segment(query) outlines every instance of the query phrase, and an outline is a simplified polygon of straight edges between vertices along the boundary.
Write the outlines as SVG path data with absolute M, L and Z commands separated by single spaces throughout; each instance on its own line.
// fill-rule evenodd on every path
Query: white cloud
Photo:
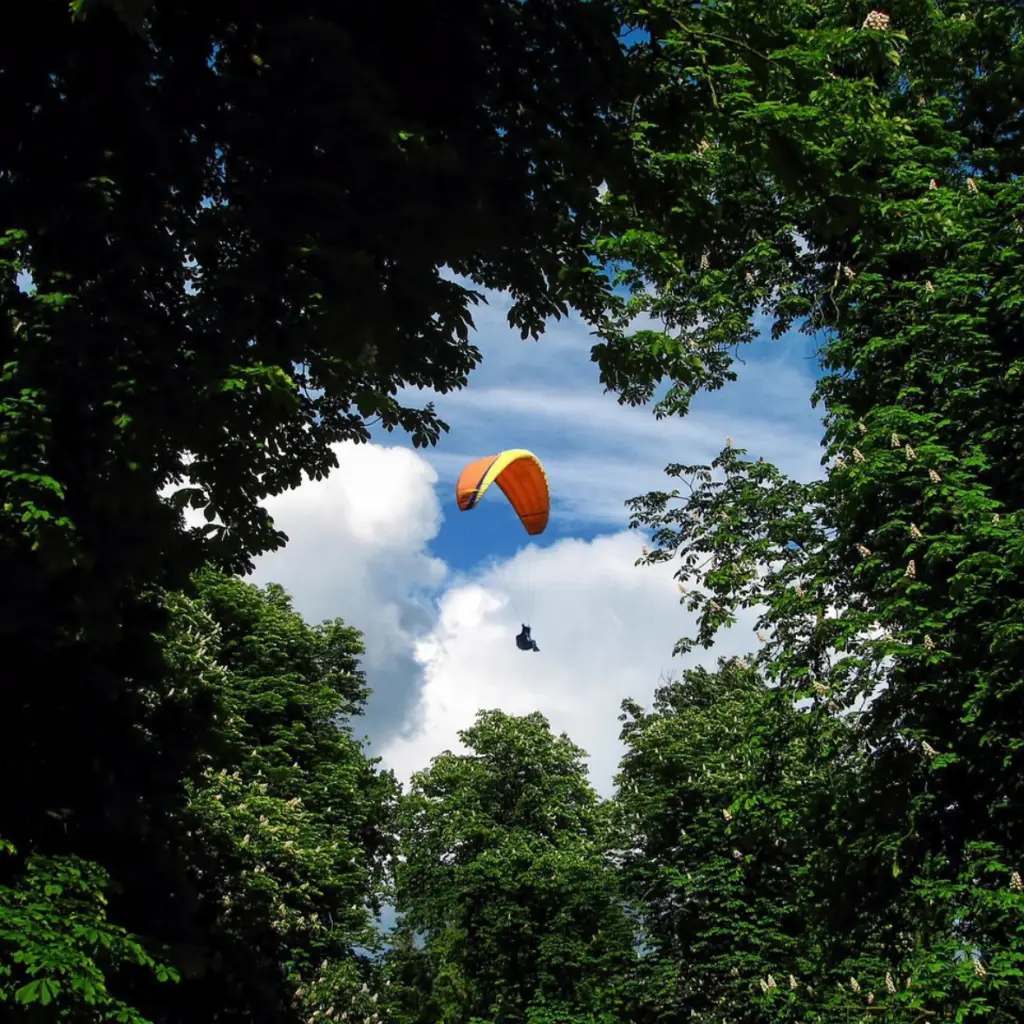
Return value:
M 269 500 L 265 505 L 290 540 L 285 549 L 259 558 L 252 578 L 255 583 L 279 582 L 293 597 L 296 608 L 311 622 L 340 616 L 365 633 L 367 650 L 364 663 L 371 685 L 388 699 L 374 701 L 367 725 L 377 734 L 398 728 L 416 700 L 418 670 L 412 654 L 417 639 L 432 626 L 434 615 L 432 596 L 445 581 L 448 569 L 442 561 L 431 556 L 427 547 L 438 531 L 442 513 L 434 487 L 438 479 L 430 464 L 410 449 L 348 443 L 335 446 L 340 466 L 322 481 L 307 481 L 300 487 Z
M 589 541 L 564 540 L 547 549 L 527 548 L 506 563 L 453 586 L 443 597 L 438 625 L 416 646 L 424 677 L 413 733 L 392 739 L 380 753 L 403 780 L 444 749 L 460 749 L 456 733 L 471 724 L 479 708 L 500 708 L 515 715 L 541 710 L 556 731 L 564 731 L 590 754 L 592 781 L 606 795 L 621 754 L 618 716 L 622 699 L 629 697 L 648 702 L 662 674 L 699 662 L 712 663 L 718 655 L 745 653 L 757 645 L 751 629 L 754 612 L 713 650 L 674 660 L 670 654 L 677 639 L 693 627 L 694 617 L 681 607 L 670 565 L 636 567 L 643 539 L 637 532 L 623 532 Z M 513 643 L 526 607 L 531 608 L 531 625 L 541 653 L 521 652 Z

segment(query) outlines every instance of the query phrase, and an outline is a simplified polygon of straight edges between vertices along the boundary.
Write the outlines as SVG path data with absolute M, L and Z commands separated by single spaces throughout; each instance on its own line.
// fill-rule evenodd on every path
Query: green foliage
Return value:
M 397 906 L 406 927 L 423 936 L 431 999 L 442 1021 L 608 1022 L 618 1019 L 620 997 L 615 983 L 632 961 L 632 937 L 607 854 L 611 835 L 606 811 L 587 781 L 582 752 L 565 737 L 555 737 L 539 713 L 519 718 L 494 711 L 480 713 L 474 726 L 459 735 L 471 754 L 440 754 L 426 771 L 417 774 L 400 807 L 401 855 L 396 866 Z
M 619 86 L 618 24 L 602 4 L 506 3 L 352 12 L 311 0 L 298 6 L 97 2 L 44 1 L 26 7 L 0 38 L 0 73 L 17 102 L 5 123 L 0 196 L 0 570 L 4 583 L 0 628 L 7 657 L 0 669 L 4 833 L 25 849 L 63 849 L 97 857 L 122 884 L 168 857 L 169 841 L 149 819 L 175 813 L 182 780 L 197 769 L 214 724 L 211 692 L 191 681 L 168 682 L 154 636 L 168 633 L 166 617 L 144 592 L 183 585 L 208 556 L 237 569 L 284 540 L 261 507 L 265 498 L 332 469 L 338 441 L 367 439 L 370 423 L 407 431 L 418 445 L 433 443 L 445 428 L 433 409 L 408 406 L 409 388 L 460 388 L 480 356 L 468 337 L 476 285 L 511 289 L 514 324 L 535 337 L 550 314 L 598 305 L 605 286 L 580 247 L 593 224 L 605 162 L 617 158 L 605 114 Z M 205 507 L 210 522 L 198 532 L 183 529 L 181 509 Z M 59 806 L 76 815 L 66 833 L 46 813 Z M 39 776 L 22 785 L 26 763 Z
M 220 984 L 197 980 L 182 985 L 182 1016 L 200 991 L 230 1003 L 232 1012 L 244 1018 L 258 1005 L 265 1012 L 315 1019 L 371 1004 L 362 987 L 371 970 L 364 952 L 376 944 L 371 915 L 379 911 L 391 841 L 390 824 L 397 788 L 392 775 L 380 772 L 352 734 L 348 719 L 361 711 L 368 692 L 357 662 L 363 650 L 360 635 L 337 620 L 312 627 L 303 621 L 280 586 L 261 589 L 208 569 L 196 577 L 196 597 L 172 596 L 176 637 L 207 651 L 217 665 L 218 737 L 206 752 L 200 778 L 187 784 L 187 801 L 178 823 L 202 931 L 195 934 L 205 961 L 215 965 Z
M 388 1020 L 401 1024 L 417 1024 L 422 1021 L 440 1020 L 441 1010 L 435 995 L 436 964 L 426 950 L 417 947 L 416 935 L 406 922 L 399 920 L 387 935 L 388 946 L 379 964 L 384 983 L 385 993 L 384 1009 Z
M 264 591 L 208 569 L 196 577 L 194 595 L 167 594 L 168 624 L 160 638 L 164 669 L 148 688 L 137 683 L 133 721 L 150 758 L 172 773 L 162 805 L 89 815 L 69 775 L 50 799 L 68 798 L 48 816 L 65 836 L 64 846 L 94 851 L 99 864 L 71 854 L 30 854 L 19 872 L 9 868 L 0 879 L 0 945 L 11 951 L 16 966 L 0 973 L 5 995 L 30 1000 L 37 1019 L 190 1021 L 198 1011 L 225 1020 L 307 1020 L 343 1010 L 369 1019 L 373 996 L 362 988 L 373 972 L 366 954 L 376 943 L 371 921 L 384 893 L 396 783 L 367 757 L 347 722 L 360 712 L 368 692 L 357 662 L 363 649 L 358 633 L 338 621 L 307 626 L 277 586 Z M 198 747 L 194 771 L 175 774 L 174 746 L 185 738 L 188 749 Z M 117 786 L 93 795 L 116 809 Z M 199 708 L 209 730 L 190 734 Z M 170 988 L 157 982 L 180 975 L 180 983 Z M 57 845 L 53 832 L 36 842 Z M 120 793 L 133 793 L 121 779 Z
M 661 1013 L 711 1020 L 736 1016 L 751 999 L 752 976 L 804 974 L 806 967 L 806 878 L 812 839 L 807 832 L 813 809 L 829 782 L 811 766 L 801 716 L 777 704 L 751 669 L 723 663 L 715 674 L 698 669 L 657 690 L 653 712 L 645 713 L 631 701 L 624 706 L 626 752 L 619 775 L 617 806 L 625 831 L 623 881 L 641 913 L 650 989 Z
M 116 0 L 27 4 L 0 40 L 0 70 L 10 93 L 0 190 L 0 574 L 3 578 L 0 771 L 5 857 L 0 864 L 0 991 L 7 1013 L 30 1020 L 184 1021 L 556 1024 L 694 1019 L 725 1024 L 1017 1023 L 1024 961 L 1021 512 L 1024 195 L 1020 186 L 1021 11 L 999 1 L 897 0 L 885 14 L 837 2 L 608 5 L 561 0 L 353 9 L 306 0 L 282 5 Z M 827 473 L 807 484 L 728 446 L 711 465 L 668 467 L 689 488 L 634 501 L 634 524 L 654 531 L 653 561 L 675 558 L 699 627 L 678 648 L 708 647 L 741 610 L 757 608 L 761 650 L 661 688 L 651 712 L 625 704 L 625 756 L 614 808 L 588 786 L 580 750 L 541 719 L 484 712 L 462 737 L 471 753 L 438 756 L 402 801 L 347 725 L 366 700 L 359 635 L 344 623 L 304 624 L 279 587 L 261 591 L 201 564 L 239 571 L 284 540 L 261 506 L 266 497 L 331 471 L 338 441 L 366 439 L 372 422 L 432 445 L 446 428 L 433 409 L 406 405 L 410 388 L 459 389 L 480 358 L 468 335 L 478 287 L 508 288 L 523 338 L 573 307 L 599 329 L 593 355 L 610 390 L 667 416 L 734 378 L 735 351 L 765 323 L 777 340 L 795 327 L 821 336 Z M 399 925 L 386 952 L 372 931 L 394 865 Z M 622 23 L 648 31 L 625 59 L 617 35 Z M 206 509 L 207 526 L 186 531 L 183 509 Z
M 285 540 L 262 507 L 266 498 L 333 469 L 339 441 L 365 441 L 374 423 L 432 445 L 446 428 L 432 407 L 409 399 L 413 388 L 447 392 L 463 386 L 480 356 L 469 335 L 480 286 L 513 293 L 512 325 L 535 339 L 549 316 L 600 309 L 608 285 L 583 250 L 599 213 L 597 187 L 623 155 L 615 146 L 613 105 L 624 93 L 618 19 L 606 4 L 568 1 L 351 9 L 309 0 L 297 4 L 173 3 L 155 0 L 44 0 L 25 6 L 0 35 L 0 75 L 9 96 L 0 151 L 0 637 L 6 655 L 0 667 L 0 830 L 29 856 L 82 858 L 112 877 L 110 917 L 180 967 L 184 982 L 170 994 L 135 974 L 123 984 L 126 1003 L 157 1019 L 275 1020 L 347 1002 L 367 971 L 353 945 L 370 942 L 367 917 L 381 888 L 391 787 L 332 720 L 358 711 L 365 688 L 354 667 L 358 644 L 343 625 L 301 630 L 275 595 L 273 616 L 221 583 L 224 630 L 268 628 L 294 660 L 273 659 L 254 636 L 222 651 L 204 599 L 157 596 L 184 587 L 207 560 L 236 571 Z M 182 511 L 205 508 L 207 525 L 187 531 Z
M 744 340 L 755 309 L 769 314 L 777 337 L 794 323 L 825 333 L 818 398 L 824 405 L 829 466 L 824 480 L 802 485 L 728 447 L 711 466 L 670 467 L 693 491 L 654 494 L 634 503 L 635 523 L 656 530 L 655 560 L 678 556 L 690 606 L 700 613 L 697 641 L 707 646 L 741 607 L 758 607 L 764 642 L 755 665 L 779 686 L 780 701 L 814 700 L 821 713 L 847 712 L 870 755 L 840 788 L 820 845 L 844 836 L 813 943 L 820 973 L 832 970 L 855 922 L 869 960 L 851 970 L 861 991 L 887 992 L 886 1019 L 1013 1021 L 1020 1016 L 1019 883 L 1021 777 L 1019 634 L 1019 321 L 1022 239 L 1016 94 L 1024 75 L 1018 10 L 1005 6 L 914 2 L 888 7 L 889 24 L 859 27 L 848 7 L 813 4 L 758 11 L 747 5 L 684 12 L 674 6 L 651 47 L 664 60 L 677 61 L 676 43 L 689 60 L 688 87 L 712 89 L 749 136 L 745 144 L 717 113 L 701 127 L 714 147 L 702 156 L 680 158 L 672 189 L 650 193 L 664 229 L 650 232 L 634 271 L 653 287 L 636 301 L 674 325 L 700 324 L 679 342 L 695 359 L 680 373 L 663 361 L 648 365 L 650 381 L 664 369 L 680 381 L 665 409 L 683 408 L 694 389 L 717 386 L 732 370 L 722 347 L 705 360 L 701 341 L 717 330 L 729 344 Z M 813 1001 L 770 988 L 760 1006 L 767 1019 L 812 1019 Z M 687 234 L 675 211 L 691 210 L 700 198 L 723 212 L 721 232 L 709 238 Z M 796 146 L 789 169 L 778 163 L 773 137 Z M 722 70 L 700 85 L 701 47 Z M 829 1021 L 863 1013 L 835 1004 L 822 1010 Z M 722 274 L 733 276 L 727 304 L 712 289 Z M 644 135 L 648 141 L 667 128 L 661 116 Z M 703 266 L 694 249 L 698 239 L 710 252 Z
M 433 444 L 447 427 L 432 409 L 404 405 L 409 388 L 446 392 L 464 385 L 480 354 L 469 338 L 477 286 L 510 290 L 512 325 L 536 339 L 547 317 L 600 309 L 607 286 L 582 247 L 595 229 L 600 182 L 624 156 L 615 144 L 610 106 L 625 96 L 625 67 L 615 14 L 608 4 L 490 2 L 359 13 L 311 0 L 291 6 L 171 4 L 155 0 L 75 0 L 43 0 L 10 26 L 0 47 L 0 68 L 21 102 L 4 135 L 2 303 L 4 463 L 28 494 L 2 503 L 37 510 L 8 538 L 28 559 L 47 520 L 62 519 L 61 569 L 96 566 L 112 589 L 174 569 L 176 513 L 159 495 L 161 487 L 183 485 L 177 503 L 211 509 L 205 536 L 224 563 L 238 568 L 283 539 L 260 507 L 261 499 L 333 468 L 337 441 L 367 439 L 369 423 L 408 432 L 417 445 Z M 62 140 L 59 165 L 51 158 L 53 138 Z M 29 274 L 32 288 L 20 290 L 18 274 Z
M 886 929 L 906 927 L 906 921 L 888 901 L 899 896 L 891 879 L 888 890 L 874 888 L 872 914 L 861 904 L 850 913 L 861 882 L 876 884 L 864 865 L 863 836 L 854 817 L 858 785 L 869 755 L 852 719 L 836 715 L 828 703 L 798 709 L 737 658 L 710 673 L 699 668 L 657 691 L 652 713 L 626 702 L 624 735 L 627 745 L 616 798 L 629 850 L 622 879 L 640 912 L 646 948 L 644 1012 L 658 1016 L 689 1016 L 700 1020 L 861 1021 L 865 1013 L 899 1013 L 898 996 L 888 991 L 887 976 L 893 971 Z
M 379 912 L 386 860 L 390 852 L 389 827 L 397 787 L 391 774 L 379 772 L 346 722 L 361 711 L 368 693 L 357 660 L 363 649 L 360 635 L 339 620 L 309 627 L 293 609 L 285 592 L 275 585 L 265 591 L 208 570 L 198 578 L 198 599 L 217 624 L 218 658 L 225 667 L 224 730 L 235 771 L 231 772 L 212 757 L 201 784 L 194 788 L 188 817 L 207 854 L 217 849 L 223 875 L 217 882 L 224 907 L 222 927 L 244 947 L 249 945 L 248 921 L 277 933 L 289 952 L 282 963 L 297 980 L 310 975 L 323 958 L 351 958 L 354 945 L 373 946 L 370 912 Z
M 146 1020 L 108 988 L 107 976 L 129 966 L 144 969 L 160 982 L 178 981 L 176 970 L 152 958 L 136 938 L 108 920 L 105 892 L 110 880 L 99 866 L 73 856 L 54 858 L 29 856 L 11 885 L 0 885 L 0 1002 L 5 1003 L 5 1019 L 18 1020 L 68 1019 L 125 1024 L 149 1024 Z M 17 852 L 11 844 L 0 839 L 0 855 L 15 856 Z

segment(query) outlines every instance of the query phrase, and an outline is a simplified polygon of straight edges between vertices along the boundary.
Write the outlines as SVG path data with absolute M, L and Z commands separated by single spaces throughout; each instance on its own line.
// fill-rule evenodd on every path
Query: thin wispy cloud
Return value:
M 770 459 L 786 472 L 801 479 L 820 474 L 820 420 L 810 407 L 814 368 L 804 356 L 805 343 L 780 341 L 768 351 L 737 363 L 738 380 L 712 395 L 699 395 L 690 416 L 656 421 L 649 408 L 624 406 L 603 390 L 590 350 L 595 340 L 588 326 L 572 316 L 552 323 L 538 342 L 524 341 L 506 324 L 510 300 L 498 293 L 475 312 L 476 341 L 484 358 L 465 390 L 447 395 L 415 394 L 417 401 L 431 400 L 451 429 L 439 446 L 424 453 L 438 473 L 443 487 L 451 487 L 463 465 L 483 455 L 511 447 L 527 447 L 542 457 L 553 487 L 553 522 L 602 529 L 626 523 L 625 501 L 637 495 L 667 485 L 662 469 L 671 462 L 707 463 L 720 452 L 728 435 L 752 456 Z

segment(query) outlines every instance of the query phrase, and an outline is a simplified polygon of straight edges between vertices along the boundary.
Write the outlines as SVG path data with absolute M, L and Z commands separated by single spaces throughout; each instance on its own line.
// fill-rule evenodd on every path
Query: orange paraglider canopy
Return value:
M 524 449 L 510 449 L 472 462 L 462 470 L 455 488 L 459 510 L 468 511 L 476 507 L 491 484 L 496 482 L 506 496 L 522 522 L 529 535 L 541 534 L 547 526 L 550 510 L 550 501 L 548 483 L 543 466 L 534 454 Z

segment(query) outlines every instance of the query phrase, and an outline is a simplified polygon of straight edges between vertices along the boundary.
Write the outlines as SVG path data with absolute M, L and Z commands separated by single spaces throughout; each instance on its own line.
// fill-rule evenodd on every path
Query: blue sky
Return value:
M 492 293 L 473 315 L 483 360 L 464 391 L 449 395 L 406 394 L 410 404 L 432 399 L 451 429 L 434 449 L 414 450 L 404 435 L 378 432 L 370 446 L 341 446 L 339 470 L 321 484 L 310 483 L 268 504 L 291 541 L 286 549 L 260 559 L 255 578 L 282 582 L 309 619 L 340 615 L 366 633 L 368 679 L 374 690 L 365 724 L 374 748 L 403 779 L 445 749 L 458 748 L 457 731 L 470 725 L 478 708 L 499 707 L 516 714 L 539 710 L 589 751 L 595 785 L 607 793 L 618 758 L 618 708 L 626 696 L 645 703 L 665 674 L 727 654 L 746 654 L 755 647 L 753 610 L 711 650 L 673 659 L 674 642 L 692 628 L 692 616 L 681 607 L 671 569 L 635 566 L 644 538 L 628 528 L 627 499 L 667 485 L 663 467 L 672 462 L 709 462 L 730 437 L 754 457 L 762 456 L 798 479 L 821 475 L 821 415 L 809 406 L 817 372 L 813 340 L 795 333 L 774 343 L 767 337 L 743 349 L 738 381 L 696 400 L 686 419 L 656 421 L 649 408 L 626 408 L 604 393 L 589 352 L 595 339 L 575 317 L 551 323 L 539 341 L 524 341 L 507 325 L 508 297 Z M 532 542 L 497 488 L 473 512 L 459 513 L 454 501 L 454 482 L 466 462 L 511 447 L 528 447 L 545 462 L 552 494 L 552 518 L 546 534 Z M 541 654 L 518 652 L 512 642 L 520 622 L 530 620 Z
M 629 522 L 625 499 L 667 485 L 661 469 L 671 461 L 698 462 L 715 456 L 729 434 L 755 457 L 763 455 L 799 475 L 815 457 L 807 442 L 820 423 L 820 415 L 809 405 L 817 368 L 813 339 L 795 332 L 775 342 L 765 335 L 740 353 L 746 365 L 737 365 L 739 380 L 718 392 L 698 396 L 686 421 L 657 423 L 649 410 L 624 407 L 603 390 L 596 365 L 589 360 L 594 340 L 585 324 L 574 318 L 553 323 L 540 341 L 524 341 L 504 324 L 508 301 L 499 294 L 476 314 L 477 340 L 485 359 L 461 394 L 435 396 L 436 407 L 452 428 L 435 449 L 424 454 L 440 475 L 439 494 L 448 509 L 432 549 L 452 566 L 466 571 L 487 557 L 509 557 L 526 542 L 525 534 L 504 497 L 496 490 L 471 513 L 461 514 L 454 508 L 454 484 L 460 468 L 468 461 L 508 447 L 528 447 L 544 461 L 552 491 L 552 522 L 537 543 L 547 547 L 566 537 L 592 537 L 618 531 Z M 779 445 L 780 437 L 792 436 L 796 442 Z

